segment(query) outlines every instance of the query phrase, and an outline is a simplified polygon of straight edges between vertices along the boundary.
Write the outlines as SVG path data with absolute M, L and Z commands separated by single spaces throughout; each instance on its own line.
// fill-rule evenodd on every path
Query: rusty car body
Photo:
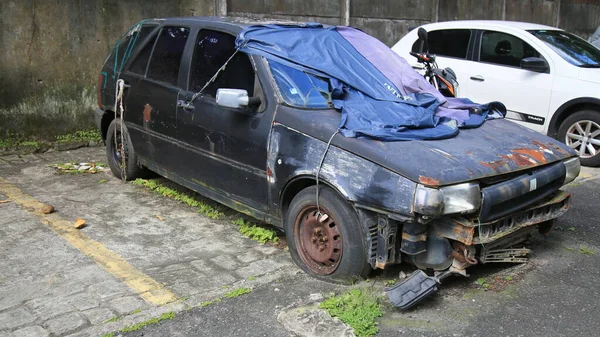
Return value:
M 269 61 L 260 56 L 237 53 L 234 65 L 224 70 L 224 80 L 213 82 L 215 90 L 227 88 L 244 89 L 253 94 L 255 104 L 231 108 L 222 105 L 213 93 L 203 94 L 192 100 L 204 82 L 197 86 L 192 77 L 210 78 L 216 68 L 200 64 L 196 55 L 202 40 L 232 44 L 236 37 L 251 22 L 219 18 L 176 18 L 145 21 L 132 28 L 140 32 L 134 44 L 126 35 L 107 59 L 100 74 L 97 123 L 106 142 L 109 163 L 116 177 L 135 179 L 146 168 L 232 208 L 285 230 L 293 259 L 307 273 L 327 281 L 367 275 L 370 270 L 408 261 L 421 270 L 434 271 L 439 279 L 448 274 L 466 274 L 466 268 L 479 263 L 523 261 L 528 250 L 517 246 L 537 228 L 546 234 L 555 219 L 569 208 L 570 194 L 559 189 L 579 174 L 579 162 L 575 153 L 562 143 L 503 119 L 491 120 L 476 128 L 462 131 L 455 137 L 443 140 L 383 141 L 345 137 L 337 133 L 341 113 L 332 107 L 298 107 L 285 101 Z M 170 82 L 155 78 L 153 59 L 168 52 L 167 67 L 177 68 Z M 178 47 L 157 51 L 165 33 L 184 41 Z M 118 79 L 123 81 L 122 102 L 114 96 Z M 317 190 L 321 195 L 321 205 L 317 205 Z M 197 75 L 204 67 L 209 74 Z

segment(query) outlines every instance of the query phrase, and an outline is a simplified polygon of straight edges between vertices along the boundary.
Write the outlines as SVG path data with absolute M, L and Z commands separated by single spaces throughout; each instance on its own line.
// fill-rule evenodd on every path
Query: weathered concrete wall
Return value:
M 39 134 L 44 138 L 51 138 L 54 134 L 71 132 L 76 129 L 89 128 L 96 95 L 94 87 L 100 66 L 115 41 L 131 26 L 144 18 L 189 15 L 214 15 L 215 0 L 156 0 L 152 1 L 134 0 L 0 0 L 0 139 L 8 133 Z
M 411 28 L 424 23 L 453 20 L 506 20 L 531 22 L 560 27 L 586 38 L 600 25 L 600 0 L 326 0 L 320 1 L 308 0 L 227 0 L 227 13 L 231 16 L 244 16 L 304 21 L 309 20 L 333 24 L 349 24 L 363 30 L 391 46 Z M 345 10 L 349 15 L 349 21 L 345 21 Z
M 600 25 L 600 0 L 150 0 L 0 0 L 0 139 L 8 132 L 29 134 L 58 133 L 90 126 L 95 97 L 94 87 L 99 67 L 111 46 L 128 28 L 142 19 L 152 17 L 222 15 L 302 21 L 315 21 L 331 24 L 349 24 L 370 33 L 389 45 L 393 44 L 411 28 L 429 22 L 463 19 L 491 19 L 535 22 L 564 28 L 586 38 Z

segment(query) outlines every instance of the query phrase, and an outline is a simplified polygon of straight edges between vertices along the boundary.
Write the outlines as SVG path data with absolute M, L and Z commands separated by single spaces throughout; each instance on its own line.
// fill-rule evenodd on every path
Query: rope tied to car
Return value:
M 118 148 L 117 139 L 117 129 L 115 126 L 114 133 L 114 142 L 115 150 L 120 151 L 121 159 L 121 178 L 124 182 L 127 178 L 126 173 L 126 153 L 123 129 L 124 121 L 123 95 L 125 86 L 125 82 L 123 79 L 119 79 L 116 84 L 115 95 L 115 117 L 114 115 L 115 121 L 118 117 L 120 119 L 119 134 L 120 132 L 121 149 Z
M 228 64 L 238 52 L 240 48 L 236 48 L 232 55 L 227 59 L 227 60 L 215 73 L 205 84 L 198 92 L 193 95 L 188 104 L 192 104 L 198 96 L 200 96 L 205 89 L 213 82 L 214 82 L 220 73 L 225 69 Z
M 322 217 L 323 213 L 321 213 L 319 199 L 319 180 L 320 172 L 324 163 L 326 156 L 331 145 L 331 143 L 333 139 L 340 131 L 339 127 L 332 135 L 328 141 L 325 149 L 323 154 L 316 172 L 316 198 L 317 216 L 321 222 L 326 220 L 327 218 Z

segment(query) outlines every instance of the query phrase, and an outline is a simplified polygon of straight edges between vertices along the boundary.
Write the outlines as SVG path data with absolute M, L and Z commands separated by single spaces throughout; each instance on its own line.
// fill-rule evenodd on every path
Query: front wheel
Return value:
M 297 265 L 308 274 L 319 279 L 331 282 L 349 282 L 356 278 L 365 278 L 371 270 L 366 257 L 366 245 L 364 232 L 355 211 L 338 193 L 327 187 L 320 187 L 319 204 L 319 209 L 317 209 L 316 198 L 316 187 L 312 186 L 303 190 L 294 197 L 285 218 L 285 231 L 292 258 Z
M 558 132 L 558 139 L 576 151 L 577 151 L 582 165 L 587 166 L 600 166 L 600 112 L 589 110 L 582 110 L 567 117 L 561 125 Z
M 114 176 L 120 179 L 127 180 L 132 180 L 143 176 L 144 171 L 138 164 L 138 159 L 132 144 L 131 139 L 128 133 L 125 125 L 123 125 L 119 119 L 114 119 L 110 124 L 107 132 L 106 141 L 106 151 L 108 164 Z

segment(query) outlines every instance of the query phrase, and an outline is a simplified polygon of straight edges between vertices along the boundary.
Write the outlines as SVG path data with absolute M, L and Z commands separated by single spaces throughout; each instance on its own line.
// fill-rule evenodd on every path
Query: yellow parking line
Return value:
M 56 213 L 45 215 L 41 211 L 44 204 L 38 201 L 4 179 L 0 177 L 0 192 L 4 194 L 14 202 L 22 207 L 28 212 L 38 217 L 41 222 L 49 226 L 53 231 L 89 257 L 118 279 L 135 291 L 144 299 L 148 302 L 154 305 L 161 305 L 178 300 L 175 294 L 165 288 L 159 283 L 147 275 L 138 270 L 116 253 L 107 248 L 99 242 L 92 239 L 80 231 L 74 228 L 73 223 L 64 219 Z

